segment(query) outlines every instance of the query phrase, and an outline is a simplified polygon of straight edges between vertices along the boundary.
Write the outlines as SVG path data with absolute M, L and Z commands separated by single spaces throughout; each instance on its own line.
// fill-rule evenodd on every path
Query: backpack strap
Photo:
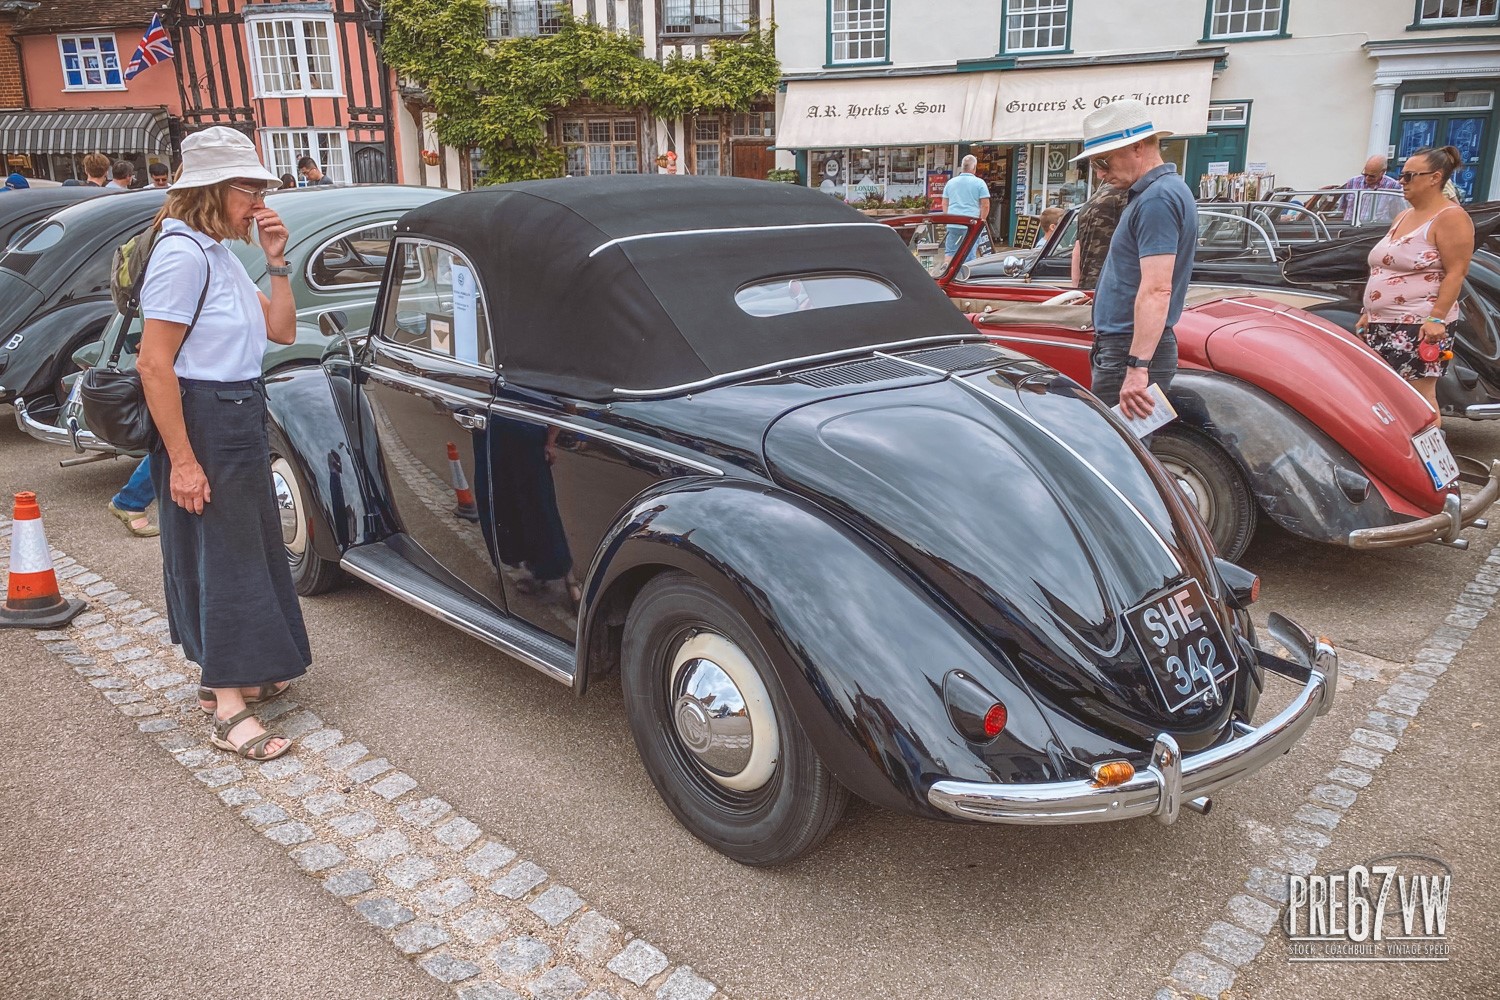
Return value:
M 128 327 L 139 312 L 140 304 L 140 288 L 134 289 L 126 309 L 123 313 L 122 331 L 107 361 L 108 370 L 117 370 L 119 360 L 127 339 Z M 174 357 L 174 364 L 199 319 L 204 306 L 211 281 L 211 264 L 206 251 L 194 238 L 193 243 L 198 246 L 204 257 L 206 273 L 204 286 L 201 292 L 192 318 Z M 174 235 L 192 239 L 191 234 L 180 232 L 161 233 L 153 242 L 150 253 L 154 254 L 156 248 L 161 241 Z M 144 285 L 145 276 L 149 267 L 150 254 L 145 265 L 142 269 L 140 286 Z

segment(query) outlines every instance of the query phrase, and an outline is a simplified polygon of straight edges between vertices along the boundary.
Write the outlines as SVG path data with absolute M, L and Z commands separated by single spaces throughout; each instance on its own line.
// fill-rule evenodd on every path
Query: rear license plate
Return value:
M 1213 690 L 1223 694 L 1222 688 L 1238 669 L 1230 647 L 1197 581 L 1189 580 L 1154 597 L 1126 613 L 1126 619 L 1141 649 L 1154 681 L 1169 711 L 1176 711 Z
M 1459 470 L 1439 428 L 1435 427 L 1414 437 L 1413 442 L 1419 456 L 1434 483 L 1434 489 L 1441 491 L 1458 478 Z

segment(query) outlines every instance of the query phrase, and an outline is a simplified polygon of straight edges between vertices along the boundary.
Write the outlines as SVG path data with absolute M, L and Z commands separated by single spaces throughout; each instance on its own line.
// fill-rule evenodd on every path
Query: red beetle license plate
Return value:
M 1190 580 L 1157 595 L 1126 613 L 1125 617 L 1140 647 L 1155 683 L 1169 711 L 1176 711 L 1201 696 L 1215 702 L 1222 694 L 1225 683 L 1238 670 L 1228 642 L 1197 581 Z

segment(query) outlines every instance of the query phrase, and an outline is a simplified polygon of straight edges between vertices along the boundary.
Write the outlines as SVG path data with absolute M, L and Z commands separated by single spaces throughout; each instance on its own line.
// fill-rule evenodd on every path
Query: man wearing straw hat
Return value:
M 1173 328 L 1181 315 L 1193 266 L 1197 235 L 1197 211 L 1193 195 L 1173 164 L 1163 163 L 1159 138 L 1173 133 L 1155 126 L 1146 104 L 1137 100 L 1120 100 L 1094 111 L 1084 121 L 1084 151 L 1073 160 L 1088 160 L 1103 182 L 1126 192 L 1128 200 L 1110 244 L 1094 298 L 1095 339 L 1092 354 L 1092 391 L 1107 405 L 1119 405 L 1127 417 L 1145 417 L 1155 408 L 1148 389 L 1151 382 L 1167 391 L 1177 368 L 1177 346 Z

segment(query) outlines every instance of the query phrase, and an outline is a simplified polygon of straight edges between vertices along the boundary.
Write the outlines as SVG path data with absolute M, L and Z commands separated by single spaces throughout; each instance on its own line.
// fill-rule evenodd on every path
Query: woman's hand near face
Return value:
M 285 251 L 289 237 L 289 232 L 277 213 L 272 209 L 263 205 L 255 210 L 254 216 L 257 232 L 258 241 L 265 254 L 268 261 L 275 266 L 285 262 Z

